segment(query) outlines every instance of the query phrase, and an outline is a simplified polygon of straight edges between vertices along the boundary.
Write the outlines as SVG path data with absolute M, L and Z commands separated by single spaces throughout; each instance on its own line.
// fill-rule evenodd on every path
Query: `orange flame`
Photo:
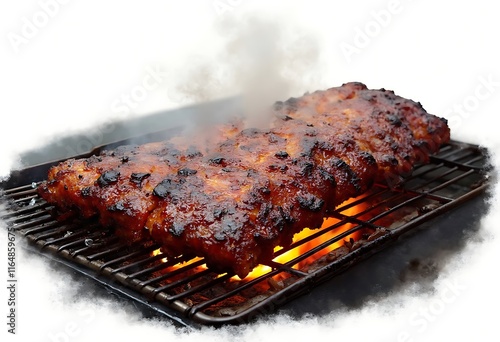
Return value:
M 312 239 L 289 250 L 273 259 L 273 261 L 282 264 L 286 263 L 302 255 L 317 246 L 330 240 L 352 228 L 353 224 L 349 223 L 345 223 L 332 230 L 323 233 Z M 313 262 L 323 256 L 344 245 L 346 241 L 358 241 L 361 237 L 361 232 L 357 231 L 350 234 L 343 239 L 330 244 L 316 253 L 296 263 L 292 268 L 299 269 Z M 294 235 L 293 244 L 309 237 L 317 232 L 325 229 L 340 222 L 340 220 L 335 218 L 325 218 L 322 225 L 317 229 L 312 229 L 306 228 Z M 272 271 L 271 267 L 264 265 L 259 265 L 243 279 L 248 280 L 254 279 L 260 276 L 268 273 Z M 366 204 L 362 203 L 348 208 L 342 211 L 342 215 L 349 216 L 353 216 L 361 212 L 366 208 Z M 168 271 L 172 271 L 201 259 L 202 258 L 196 258 L 185 262 L 176 264 L 168 268 Z M 358 198 L 346 201 L 341 205 L 344 206 L 356 201 Z M 152 257 L 161 253 L 160 248 L 152 252 Z M 275 253 L 280 251 L 283 247 L 277 246 L 274 250 Z M 196 267 L 201 270 L 206 269 L 206 264 Z M 241 279 L 237 276 L 232 276 L 232 280 L 240 281 Z M 166 257 L 161 261 L 166 262 Z
M 354 227 L 352 223 L 345 223 L 337 228 L 326 232 L 276 257 L 273 261 L 282 264 L 286 263 L 302 255 L 313 248 L 334 238 L 340 234 Z M 323 256 L 344 245 L 345 242 L 351 240 L 358 241 L 361 237 L 361 232 L 357 231 L 350 234 L 343 239 L 333 243 L 307 258 L 298 262 L 292 268 L 299 269 L 313 262 Z M 310 236 L 315 233 L 340 222 L 340 220 L 335 218 L 325 218 L 320 228 L 316 229 L 312 229 L 306 228 L 294 235 L 293 243 L 300 241 Z M 253 279 L 270 272 L 272 268 L 265 265 L 258 265 L 254 270 L 245 277 L 245 280 Z M 361 212 L 366 208 L 366 204 L 362 203 L 348 208 L 341 213 L 346 216 L 353 216 Z M 354 198 L 343 203 L 342 206 L 352 203 L 359 198 Z M 278 246 L 274 248 L 275 253 L 283 248 Z M 240 280 L 237 275 L 231 279 Z

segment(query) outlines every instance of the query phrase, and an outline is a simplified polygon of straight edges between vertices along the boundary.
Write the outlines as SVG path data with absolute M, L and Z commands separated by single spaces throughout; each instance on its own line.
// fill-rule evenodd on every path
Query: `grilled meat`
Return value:
M 430 154 L 436 152 L 441 144 L 449 140 L 449 130 L 444 120 L 425 112 L 420 104 L 397 96 L 391 90 L 369 90 L 362 83 L 349 83 L 342 86 L 275 103 L 269 129 L 237 129 L 233 126 L 224 127 L 225 136 L 211 144 L 181 138 L 138 146 L 126 146 L 86 159 L 68 160 L 52 168 L 46 181 L 39 188 L 39 194 L 62 212 L 74 210 L 85 217 L 98 215 L 102 224 L 115 227 L 117 234 L 131 241 L 151 237 L 162 245 L 163 252 L 168 256 L 203 256 L 210 267 L 221 272 L 233 272 L 241 277 L 246 276 L 256 265 L 271 260 L 275 246 L 286 246 L 291 243 L 293 235 L 306 227 L 317 228 L 334 208 L 347 199 L 365 193 L 376 180 L 395 187 L 405 175 L 410 174 L 414 164 L 427 162 Z

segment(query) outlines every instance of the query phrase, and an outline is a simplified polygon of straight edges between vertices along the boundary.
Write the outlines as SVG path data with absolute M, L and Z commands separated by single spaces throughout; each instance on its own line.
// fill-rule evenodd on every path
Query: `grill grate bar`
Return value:
M 164 280 L 171 278 L 173 278 L 182 273 L 190 270 L 196 267 L 204 265 L 205 263 L 204 259 L 200 259 L 193 262 L 192 261 L 189 265 L 185 265 L 172 271 L 166 273 L 160 276 L 155 277 L 141 282 L 141 286 L 146 286 L 151 284 L 158 283 Z
M 201 310 L 202 310 L 222 301 L 232 297 L 243 291 L 253 287 L 265 280 L 273 277 L 282 271 L 275 269 L 268 273 L 255 278 L 247 282 L 243 282 L 238 287 L 223 294 L 207 300 L 199 304 L 193 305 L 190 311 L 190 315 L 193 315 Z
M 63 233 L 67 233 L 71 231 L 69 227 L 65 225 L 61 226 L 58 222 L 50 222 L 43 226 L 38 226 L 24 232 L 25 235 L 28 236 L 43 232 L 43 233 L 33 237 L 34 242 L 41 240 L 47 240 L 56 236 L 61 236 L 59 235 Z
M 147 305 L 152 303 L 176 310 L 185 317 L 204 323 L 217 325 L 224 322 L 240 322 L 266 305 L 274 306 L 274 301 L 279 297 L 283 303 L 318 283 L 335 275 L 387 245 L 403 233 L 437 216 L 447 212 L 467 200 L 484 192 L 487 186 L 486 173 L 489 169 L 486 156 L 487 151 L 472 145 L 456 142 L 452 142 L 443 146 L 440 153 L 430 158 L 432 163 L 416 167 L 412 175 L 406 178 L 402 187 L 392 188 L 386 185 L 376 184 L 372 191 L 338 207 L 330 216 L 339 221 L 316 230 L 310 234 L 275 252 L 273 261 L 266 264 L 270 268 L 251 279 L 239 280 L 231 274 L 218 274 L 206 267 L 204 259 L 200 258 L 190 259 L 181 255 L 174 258 L 167 258 L 160 253 L 154 254 L 161 247 L 151 241 L 137 242 L 131 245 L 125 244 L 108 229 L 103 229 L 95 220 L 63 222 L 55 221 L 50 214 L 53 208 L 37 196 L 36 190 L 28 179 L 25 185 L 3 191 L 1 195 L 6 200 L 0 216 L 10 226 L 36 246 L 44 254 L 60 260 L 64 259 L 83 273 L 93 272 L 105 282 L 123 286 L 137 295 L 134 299 Z M 295 249 L 300 255 L 286 259 L 284 254 Z M 357 245 L 345 241 L 357 233 Z M 221 306 L 229 305 L 220 318 L 217 313 Z M 342 251 L 333 248 L 343 241 L 344 245 Z M 242 298 L 247 298 L 245 304 L 235 304 Z M 95 240 L 89 245 L 85 243 L 89 239 Z M 148 297 L 145 303 L 139 295 Z
M 129 260 L 133 260 L 137 257 L 145 255 L 149 255 L 154 251 L 160 248 L 160 245 L 153 245 L 149 247 L 145 247 L 144 249 L 140 249 L 122 256 L 108 261 L 104 263 L 100 266 L 101 270 L 103 270 L 107 267 L 109 267 L 114 264 L 120 263 Z M 118 272 L 120 271 L 119 269 Z
M 184 278 L 175 281 L 167 285 L 157 288 L 152 292 L 156 295 L 162 292 L 165 292 L 185 284 L 187 284 L 199 278 L 207 275 L 213 272 L 209 269 L 205 269 L 199 272 L 189 275 Z M 178 300 L 187 297 L 192 294 L 198 292 L 211 286 L 218 282 L 226 281 L 230 276 L 225 274 L 211 282 L 196 286 L 190 288 L 185 291 L 172 295 L 167 295 L 168 300 L 171 301 Z
M 40 182 L 32 182 L 32 183 L 17 187 L 9 189 L 4 190 L 5 195 L 11 195 L 19 194 L 26 190 L 31 189 L 36 189 Z
M 8 219 L 12 217 L 21 220 L 25 217 L 24 215 L 31 212 L 39 210 L 46 210 L 49 205 L 44 201 L 35 205 L 26 207 L 27 208 L 20 208 L 15 211 L 9 212 L 11 213 L 7 213 L 3 216 L 0 216 L 1 219 L 6 221 L 7 222 L 11 222 L 13 223 L 17 221 L 9 221 Z
M 105 249 L 99 252 L 85 256 L 88 260 L 92 261 L 96 259 L 103 259 L 107 256 L 111 254 L 112 255 L 123 250 L 127 248 L 126 244 L 120 241 L 120 239 L 116 237 L 112 237 L 112 238 L 105 242 L 110 244 L 109 246 L 103 243 L 102 246 Z M 95 246 L 93 246 L 81 251 L 75 251 L 73 255 L 78 255 L 88 251 L 96 251 L 91 248 Z
M 145 258 L 135 262 L 113 269 L 112 273 L 124 272 L 126 270 L 132 268 L 138 268 L 143 265 L 154 262 L 155 261 L 160 260 L 164 258 L 164 256 L 160 254 L 153 256 L 149 255 Z
M 42 216 L 38 217 L 37 220 L 30 221 L 23 223 L 14 223 L 12 224 L 12 228 L 13 228 L 17 231 L 23 230 L 29 228 L 44 227 L 41 225 L 53 222 L 53 218 L 48 214 L 46 212 L 44 216 Z
M 98 257 L 102 257 L 108 254 L 111 254 L 117 251 L 117 249 L 122 248 L 126 245 L 121 243 L 116 246 L 112 246 L 120 240 L 117 236 L 111 236 L 106 239 L 99 239 L 99 233 L 95 236 L 99 241 L 93 241 L 89 243 L 90 244 L 85 243 L 86 246 L 80 249 L 72 251 L 71 255 L 75 257 L 86 252 L 93 252 L 98 250 L 102 248 L 102 247 L 107 248 L 103 251 L 97 253 Z M 85 257 L 91 261 L 95 259 L 88 256 Z
M 128 277 L 131 278 L 137 278 L 141 276 L 149 274 L 153 274 L 155 272 L 168 268 L 177 264 L 184 261 L 189 261 L 185 259 L 187 258 L 180 256 L 182 257 L 176 258 L 171 258 L 173 259 L 166 261 L 168 262 L 161 262 L 160 264 L 150 267 L 129 275 Z M 165 256 L 160 254 L 161 258 L 159 259 L 165 259 Z

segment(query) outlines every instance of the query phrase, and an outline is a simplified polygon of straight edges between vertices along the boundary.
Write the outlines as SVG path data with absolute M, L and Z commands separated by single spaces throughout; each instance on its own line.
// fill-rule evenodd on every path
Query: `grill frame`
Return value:
M 454 141 L 443 146 L 439 154 L 431 157 L 431 164 L 417 167 L 412 176 L 405 181 L 406 189 L 390 189 L 378 183 L 364 200 L 379 193 L 386 193 L 392 196 L 407 196 L 412 203 L 424 198 L 441 205 L 396 226 L 321 267 L 309 273 L 294 269 L 288 264 L 272 263 L 273 270 L 261 279 L 269 283 L 271 290 L 267 296 L 246 309 L 236 310 L 234 314 L 220 317 L 208 314 L 203 311 L 214 299 L 192 305 L 186 304 L 186 292 L 178 295 L 166 292 L 174 285 L 153 286 L 158 280 L 139 280 L 146 273 L 152 274 L 166 267 L 164 262 L 145 270 L 136 268 L 160 260 L 161 256 L 147 258 L 132 266 L 123 265 L 116 268 L 110 268 L 116 261 L 101 262 L 103 256 L 129 247 L 114 239 L 110 231 L 88 221 L 64 223 L 56 223 L 49 213 L 51 207 L 38 198 L 31 182 L 46 174 L 49 167 L 60 161 L 41 164 L 16 172 L 8 183 L 0 184 L 0 188 L 5 188 L 2 198 L 12 206 L 4 210 L 0 217 L 5 220 L 27 241 L 30 250 L 63 264 L 117 293 L 145 306 L 181 325 L 195 326 L 199 324 L 207 325 L 237 324 L 250 321 L 257 316 L 273 312 L 279 307 L 299 296 L 312 290 L 321 283 L 339 274 L 390 245 L 402 235 L 484 193 L 487 189 L 489 168 L 487 151 L 475 145 Z M 359 229 L 375 229 L 383 226 L 355 217 L 340 214 L 353 203 L 341 207 L 333 215 L 355 224 L 363 223 Z M 272 289 L 271 275 L 283 272 L 300 278 L 282 288 Z M 433 184 L 436 178 L 424 176 L 434 172 L 433 167 L 444 170 L 445 174 L 459 173 L 430 189 L 425 184 Z M 109 248 L 99 252 L 99 245 L 82 246 L 82 239 L 106 240 Z M 454 199 L 444 196 L 438 192 L 450 185 L 457 185 L 459 193 Z M 236 287 L 239 293 L 261 282 L 259 278 Z M 210 281 L 215 285 L 228 281 L 231 275 L 213 277 Z M 422 182 L 417 182 L 424 190 L 415 191 L 408 188 L 414 180 L 422 178 Z M 137 250 L 131 249 L 132 259 L 141 255 L 142 243 Z M 188 293 L 205 291 L 207 286 L 202 284 L 199 289 L 188 288 Z M 191 284 L 185 279 L 179 279 L 177 284 Z M 85 251 L 94 249 L 97 253 L 83 255 Z M 148 245 L 147 254 L 158 246 Z M 85 155 L 98 154 L 101 147 Z M 125 270 L 135 268 L 136 272 L 126 274 Z M 121 142 L 105 146 L 112 149 Z M 49 240 L 52 236 L 58 236 L 56 240 Z M 204 263 L 196 260 L 195 265 Z M 28 204 L 34 199 L 35 205 Z M 209 275 L 211 271 L 202 271 Z M 200 276 L 196 273 L 193 279 Z M 466 156 L 461 155 L 465 150 Z

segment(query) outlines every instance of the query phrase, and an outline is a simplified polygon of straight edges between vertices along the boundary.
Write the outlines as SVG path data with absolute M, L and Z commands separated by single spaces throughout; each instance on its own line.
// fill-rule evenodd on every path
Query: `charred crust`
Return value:
M 287 110 L 292 111 L 296 111 L 298 108 L 299 100 L 298 98 L 290 97 L 289 99 L 284 102 L 284 103 L 287 107 Z
M 395 166 L 399 163 L 396 157 L 392 155 L 384 155 L 383 157 L 382 155 L 381 162 L 383 163 Z
M 183 233 L 185 229 L 184 225 L 180 223 L 176 222 L 174 222 L 170 228 L 168 230 L 172 235 L 176 237 L 180 237 Z
M 223 218 L 221 223 L 222 229 L 223 232 L 229 235 L 233 235 L 243 228 L 243 223 L 229 215 Z
M 247 177 L 251 178 L 256 176 L 258 175 L 258 171 L 257 171 L 254 169 L 249 169 L 247 172 Z
M 322 168 L 318 168 L 319 170 L 320 175 L 326 180 L 330 182 L 330 185 L 334 187 L 336 186 L 336 182 L 335 177 L 324 169 Z
M 268 135 L 268 139 L 269 143 L 276 144 L 274 143 L 283 142 L 287 140 L 273 133 L 271 133 Z
M 350 179 L 350 183 L 355 189 L 358 194 L 362 191 L 361 181 L 358 176 L 347 163 L 343 160 L 339 158 L 333 158 L 332 162 L 332 166 L 337 168 L 345 172 Z
M 172 180 L 167 178 L 160 182 L 153 190 L 153 195 L 154 195 L 161 198 L 166 198 L 168 197 L 175 186 L 172 181 Z
M 219 165 L 224 166 L 226 166 L 226 159 L 224 157 L 218 156 L 216 157 L 211 158 L 207 161 L 211 164 Z
M 320 211 L 323 206 L 324 202 L 323 200 L 311 194 L 307 194 L 303 196 L 297 196 L 297 203 L 298 201 L 300 207 L 307 210 L 314 212 Z
M 80 191 L 82 197 L 86 197 L 90 196 L 90 192 L 91 188 L 89 187 L 85 187 L 81 189 L 81 193 Z
M 301 168 L 300 174 L 302 175 L 300 176 L 306 177 L 310 176 L 314 168 L 314 164 L 310 162 L 304 162 Z
M 376 160 L 372 154 L 366 151 L 362 151 L 360 154 L 360 156 L 368 163 L 366 164 L 372 165 L 372 166 L 377 164 Z
M 139 184 L 145 179 L 149 177 L 150 177 L 151 174 L 149 173 L 132 173 L 130 177 L 130 180 L 134 183 Z
M 316 129 L 312 128 L 308 128 L 307 130 L 306 128 L 305 135 L 308 136 L 312 137 L 317 136 L 318 132 Z M 306 125 L 309 127 L 314 127 L 312 125 L 310 126 L 308 125 L 310 124 Z
M 343 160 L 339 158 L 333 158 L 331 162 L 331 164 L 332 166 L 343 170 L 348 171 L 348 173 L 352 173 L 352 171 L 349 165 Z
M 220 219 L 221 218 L 228 213 L 227 209 L 225 208 L 215 208 L 213 212 L 213 214 L 216 219 Z
M 278 211 L 285 222 L 292 223 L 294 222 L 294 220 L 293 218 L 287 210 L 286 212 L 282 206 L 279 206 L 277 207 Z
M 280 152 L 276 152 L 275 155 L 278 158 L 283 159 L 288 157 L 290 155 L 285 151 L 278 151 Z
M 385 120 L 396 127 L 400 127 L 402 124 L 402 122 L 400 118 L 396 115 L 392 114 L 387 114 Z
M 284 121 L 289 121 L 294 119 L 288 115 L 277 115 L 278 118 Z
M 122 201 L 118 201 L 118 202 L 112 205 L 107 207 L 106 210 L 112 212 L 119 212 L 127 210 Z
M 308 138 L 304 137 L 300 142 L 300 146 L 302 150 L 300 154 L 301 156 L 306 157 L 312 157 L 314 149 L 318 146 L 318 140 L 313 138 Z
M 201 152 L 194 147 L 192 146 L 191 146 L 187 149 L 186 153 L 186 157 L 191 159 L 197 157 L 201 157 L 204 155 Z
M 264 222 L 266 220 L 270 213 L 273 208 L 273 206 L 271 203 L 267 202 L 263 202 L 261 206 L 257 217 L 260 222 Z
M 110 170 L 101 174 L 97 181 L 97 184 L 102 187 L 115 183 L 119 180 L 120 172 L 116 170 Z
M 177 173 L 179 176 L 188 176 L 195 175 L 197 172 L 197 170 L 192 169 L 188 168 L 185 168 L 178 170 Z
M 226 236 L 223 232 L 217 231 L 216 233 L 215 231 L 214 237 L 216 240 L 221 242 L 226 240 Z

